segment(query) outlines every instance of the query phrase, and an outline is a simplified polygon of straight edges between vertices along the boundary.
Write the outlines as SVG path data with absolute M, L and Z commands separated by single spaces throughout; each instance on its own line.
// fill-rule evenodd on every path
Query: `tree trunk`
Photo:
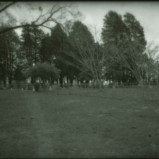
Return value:
M 63 87 L 63 77 L 64 76 L 60 75 L 60 87 L 64 88 Z
M 9 86 L 11 86 L 12 82 L 12 76 L 10 74 L 9 81 Z
M 140 78 L 138 81 L 138 85 L 139 87 L 143 87 L 144 83 L 142 82 L 144 82 L 143 78 Z
M 98 84 L 100 90 L 102 88 L 102 84 L 100 79 L 98 79 Z
M 73 86 L 73 78 L 70 78 L 70 85 Z
M 5 88 L 6 86 L 6 78 L 3 78 L 3 84 Z
M 95 79 L 95 84 L 96 86 L 94 87 L 101 89 L 102 87 L 102 83 L 100 79 L 98 78 Z

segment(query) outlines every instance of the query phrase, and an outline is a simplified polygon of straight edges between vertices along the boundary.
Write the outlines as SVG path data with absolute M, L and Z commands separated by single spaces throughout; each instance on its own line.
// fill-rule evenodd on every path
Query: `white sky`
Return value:
M 111 10 L 115 11 L 118 13 L 123 15 L 124 14 L 127 12 L 129 12 L 135 15 L 136 19 L 139 20 L 144 29 L 146 39 L 149 43 L 149 41 L 153 41 L 158 44 L 159 44 L 159 2 L 84 2 L 80 3 L 78 3 L 78 7 L 81 12 L 85 15 L 85 19 L 83 21 L 85 24 L 90 25 L 96 25 L 96 28 L 97 26 L 99 32 L 101 33 L 101 29 L 103 25 L 103 19 L 106 13 L 107 13 Z
M 146 40 L 149 42 L 153 41 L 157 44 L 159 44 L 159 2 L 93 2 L 89 1 L 91 2 L 70 2 L 68 3 L 72 3 L 72 7 L 76 10 L 78 9 L 83 15 L 82 22 L 88 26 L 91 30 L 94 35 L 95 31 L 94 28 L 95 26 L 98 33 L 98 40 L 100 39 L 101 29 L 103 25 L 103 19 L 106 14 L 111 10 L 115 11 L 118 13 L 123 15 L 127 12 L 129 12 L 135 15 L 136 19 L 139 20 L 144 29 Z M 17 19 L 23 19 L 28 20 L 32 18 L 30 17 L 34 17 L 34 14 L 37 15 L 34 10 L 34 13 L 29 11 L 25 5 L 24 7 L 18 8 L 14 8 L 13 12 Z M 40 2 L 44 7 L 45 8 L 46 8 L 50 7 L 52 2 Z M 35 2 L 33 6 L 39 5 L 39 2 Z M 33 2 L 29 2 L 30 4 L 33 3 Z M 62 3 L 66 3 L 64 2 L 59 2 Z

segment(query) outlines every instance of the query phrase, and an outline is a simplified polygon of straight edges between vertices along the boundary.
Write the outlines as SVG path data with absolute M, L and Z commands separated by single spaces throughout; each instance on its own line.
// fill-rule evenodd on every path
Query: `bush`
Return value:
M 52 79 L 56 79 L 59 78 L 60 70 L 55 67 L 55 65 L 53 65 L 45 63 L 40 63 L 31 68 L 27 70 L 27 77 L 31 76 L 33 79 L 40 78 L 43 80 L 50 80 L 52 77 Z

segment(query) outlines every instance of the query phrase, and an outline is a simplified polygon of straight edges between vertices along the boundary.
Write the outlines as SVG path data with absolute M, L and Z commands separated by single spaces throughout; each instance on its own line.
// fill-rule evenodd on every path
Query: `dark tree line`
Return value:
M 111 65 L 112 66 L 108 68 L 107 75 L 110 78 L 119 82 L 128 82 L 132 81 L 136 82 L 141 83 L 144 77 L 143 72 L 144 74 L 143 64 L 145 56 L 143 53 L 146 47 L 146 42 L 143 28 L 133 15 L 129 13 L 126 13 L 123 17 L 115 12 L 111 11 L 105 16 L 104 22 L 104 26 L 102 32 L 102 38 L 104 43 L 104 47 L 108 47 L 109 45 L 108 58 L 108 64 L 110 61 Z
M 129 83 L 134 83 L 142 85 L 151 75 L 150 71 L 154 72 L 158 66 L 154 60 L 147 55 L 146 50 L 146 42 L 144 34 L 144 30 L 139 21 L 135 17 L 135 16 L 129 13 L 124 14 L 123 16 L 113 11 L 109 11 L 105 16 L 101 35 L 102 37 L 102 43 L 95 42 L 94 38 L 88 27 L 80 21 L 75 21 L 74 23 L 68 22 L 69 28 L 57 23 L 54 27 L 51 28 L 51 34 L 47 34 L 38 26 L 26 24 L 22 31 L 21 37 L 18 36 L 14 30 L 12 30 L 0 35 L 0 80 L 6 85 L 7 81 L 10 85 L 13 80 L 20 81 L 24 80 L 30 76 L 31 76 L 33 83 L 39 76 L 43 81 L 49 80 L 50 83 L 54 83 L 54 81 L 58 81 L 62 87 L 66 78 L 72 86 L 74 78 L 82 83 L 84 82 L 88 83 L 90 79 L 100 87 L 102 80 L 109 80 L 113 82 L 118 82 L 118 84 Z M 1 26 L 0 30 L 4 30 L 9 26 Z M 149 49 L 149 53 L 154 51 Z M 158 75 L 156 72 L 157 78 L 158 81 Z

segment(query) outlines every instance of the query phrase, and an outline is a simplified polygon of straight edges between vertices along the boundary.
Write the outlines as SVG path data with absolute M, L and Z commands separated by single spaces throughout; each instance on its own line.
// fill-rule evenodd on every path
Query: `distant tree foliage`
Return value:
M 84 64 L 84 60 L 86 64 L 86 62 L 90 57 L 88 49 L 91 49 L 94 45 L 95 44 L 93 36 L 86 25 L 79 21 L 75 21 L 72 27 L 69 35 L 69 39 L 72 47 L 72 54 L 69 55 L 73 58 L 72 64 L 77 70 L 77 74 L 75 75 L 82 75 L 81 71 L 85 71 L 88 73 L 89 72 L 90 74 L 90 69 L 88 72 L 88 70 L 86 71 L 87 68 Z M 79 79 L 84 79 L 84 77 L 83 77 Z
M 71 42 L 76 44 L 80 43 L 82 45 L 89 44 L 87 45 L 92 45 L 94 42 L 94 38 L 90 31 L 89 31 L 88 27 L 81 22 L 79 21 L 75 21 L 73 25 L 69 35 Z
M 69 56 L 68 56 L 71 50 L 71 46 L 67 35 L 60 25 L 56 25 L 52 30 L 51 35 L 51 43 L 52 57 L 54 60 L 56 66 L 61 70 L 60 77 L 60 84 L 63 88 L 64 81 L 63 80 L 65 76 L 68 80 L 69 80 L 71 84 L 73 83 L 74 75 L 74 68 L 70 64 L 70 60 L 71 60 Z
M 121 42 L 120 41 L 124 40 L 125 37 L 124 36 L 128 31 L 128 29 L 124 23 L 122 19 L 122 16 L 117 13 L 113 11 L 109 11 L 108 14 L 106 14 L 104 18 L 104 22 L 102 30 L 102 39 L 105 45 L 113 44 L 115 45 L 117 45 Z
M 56 66 L 52 64 L 44 63 L 40 63 L 38 64 L 33 67 L 29 68 L 26 72 L 28 77 L 30 76 L 35 79 L 40 78 L 41 78 L 42 81 L 51 80 L 49 81 L 54 80 L 59 78 L 59 76 L 60 70 L 56 68 Z
M 41 43 L 43 39 L 45 36 L 44 32 L 40 29 L 36 27 L 25 27 L 24 29 L 23 27 L 22 34 L 22 42 L 23 48 L 25 52 L 26 57 L 29 64 L 30 65 L 37 64 L 35 63 L 40 62 L 40 53 Z
M 126 13 L 121 15 L 114 11 L 110 11 L 105 15 L 103 23 L 102 34 L 101 32 L 102 43 L 99 43 L 96 39 L 95 35 L 90 31 L 89 27 L 79 20 L 73 19 L 67 21 L 65 13 L 75 14 L 65 6 L 62 6 L 57 3 L 51 7 L 49 11 L 43 14 L 43 8 L 39 8 L 36 10 L 40 14 L 31 22 L 25 22 L 17 24 L 16 18 L 7 9 L 19 2 L 0 2 L 0 19 L 1 23 L 0 26 L 0 82 L 6 86 L 8 82 L 11 85 L 13 81 L 20 82 L 27 79 L 30 76 L 32 83 L 36 83 L 36 79 L 39 78 L 45 83 L 46 79 L 52 85 L 54 80 L 63 87 L 66 81 L 72 85 L 75 78 L 81 84 L 89 83 L 91 81 L 100 87 L 102 86 L 102 80 L 108 80 L 116 84 L 136 84 L 143 85 L 144 83 L 151 84 L 154 80 L 157 84 L 159 81 L 159 67 L 157 54 L 159 47 L 147 44 L 144 33 L 143 27 L 134 15 L 130 13 Z M 20 38 L 13 29 L 22 28 L 22 33 Z M 50 33 L 46 34 L 42 28 L 50 29 Z M 50 26 L 53 21 L 54 25 Z M 58 21 L 64 21 L 61 23 Z
M 108 77 L 113 80 L 120 82 L 126 82 L 124 81 L 131 82 L 129 81 L 135 78 L 135 79 L 138 83 L 142 83 L 144 77 L 143 76 L 144 72 L 143 61 L 144 56 L 143 53 L 145 49 L 146 45 L 146 42 L 144 34 L 143 28 L 140 24 L 139 21 L 136 20 L 135 16 L 129 13 L 126 13 L 123 17 L 117 13 L 113 11 L 111 11 L 105 16 L 104 21 L 104 23 L 102 31 L 102 37 L 105 49 L 108 55 L 107 57 L 108 65 L 107 77 Z M 112 64 L 110 65 L 110 60 Z
M 39 52 L 40 61 L 43 63 L 46 62 L 51 63 L 49 64 L 53 63 L 53 53 L 52 48 L 51 37 L 48 35 L 46 35 L 41 41 L 41 46 Z
M 15 31 L 11 31 L 5 34 L 1 35 L 0 36 L 0 78 L 3 82 L 5 87 L 6 85 L 6 84 L 8 81 L 10 85 L 11 84 L 14 77 L 17 61 L 16 61 L 18 49 L 19 49 L 20 41 L 18 36 Z M 6 27 L 4 26 L 0 28 L 0 29 Z

